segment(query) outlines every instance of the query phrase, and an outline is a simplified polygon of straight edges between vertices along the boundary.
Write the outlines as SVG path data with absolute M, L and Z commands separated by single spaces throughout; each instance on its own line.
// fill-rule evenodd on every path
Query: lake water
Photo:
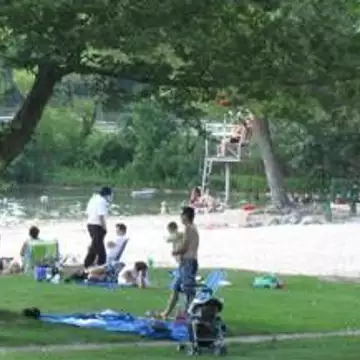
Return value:
M 30 219 L 34 218 L 41 219 L 79 219 L 84 217 L 84 213 L 87 201 L 94 189 L 84 188 L 58 188 L 36 187 L 24 187 L 14 191 L 8 192 L 0 197 L 0 224 L 7 221 L 12 222 L 16 219 Z M 130 215 L 159 214 L 162 201 L 166 201 L 171 212 L 178 212 L 183 202 L 187 199 L 188 195 L 185 191 L 171 192 L 159 192 L 149 199 L 133 199 L 130 191 L 115 189 L 114 200 L 110 210 L 111 215 Z
M 0 216 L 5 217 L 50 219 L 59 218 L 79 218 L 83 217 L 86 204 L 94 189 L 84 188 L 38 188 L 24 187 L 17 190 L 3 194 L 0 200 Z M 149 199 L 133 199 L 131 196 L 131 191 L 115 190 L 114 200 L 110 211 L 112 215 L 129 215 L 152 214 L 159 214 L 161 202 L 165 200 L 168 204 L 171 210 L 179 209 L 182 201 L 188 196 L 184 193 L 171 193 L 173 194 L 158 193 Z

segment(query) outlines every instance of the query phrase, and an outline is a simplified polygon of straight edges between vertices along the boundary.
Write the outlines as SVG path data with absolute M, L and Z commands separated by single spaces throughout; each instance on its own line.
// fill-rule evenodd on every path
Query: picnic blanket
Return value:
M 188 332 L 187 327 L 184 323 L 178 322 L 171 322 L 142 317 L 137 317 L 129 313 L 116 312 L 111 310 L 106 310 L 104 311 L 95 313 L 91 313 L 62 315 L 41 315 L 40 319 L 45 322 L 71 325 L 84 328 L 91 328 L 102 329 L 107 331 L 123 333 L 129 333 L 136 334 L 143 337 L 162 340 L 186 341 L 188 338 Z
M 99 287 L 109 289 L 124 288 L 128 288 L 135 287 L 134 285 L 122 282 L 114 282 L 86 281 L 76 281 L 75 284 L 84 286 L 88 286 Z

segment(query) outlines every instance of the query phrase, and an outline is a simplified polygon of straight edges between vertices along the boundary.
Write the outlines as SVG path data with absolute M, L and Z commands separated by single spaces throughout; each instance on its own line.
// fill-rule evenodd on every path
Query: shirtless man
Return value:
M 184 293 L 186 300 L 186 309 L 188 308 L 195 296 L 196 290 L 196 277 L 198 269 L 198 259 L 199 237 L 198 231 L 194 223 L 195 213 L 194 209 L 191 207 L 184 207 L 181 216 L 182 223 L 185 227 L 182 245 L 172 252 L 172 255 L 180 257 L 178 272 L 178 276 L 174 284 L 168 305 L 165 311 L 161 314 L 163 318 L 167 318 L 174 309 L 179 299 L 179 294 Z

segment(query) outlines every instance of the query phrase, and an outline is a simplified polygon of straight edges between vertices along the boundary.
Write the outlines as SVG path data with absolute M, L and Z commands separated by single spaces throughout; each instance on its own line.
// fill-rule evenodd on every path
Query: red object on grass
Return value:
M 252 211 L 256 209 L 256 206 L 253 204 L 249 204 L 251 203 L 247 204 L 246 204 L 242 206 L 242 209 L 246 211 Z

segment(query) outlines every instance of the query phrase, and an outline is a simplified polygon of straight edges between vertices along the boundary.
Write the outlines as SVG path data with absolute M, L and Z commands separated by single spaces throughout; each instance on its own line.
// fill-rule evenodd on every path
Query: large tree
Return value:
M 95 0 L 78 3 L 70 3 L 66 0 L 55 1 L 41 0 L 34 2 L 30 0 L 11 0 L 2 5 L 0 11 L 0 52 L 8 66 L 28 69 L 35 72 L 35 79 L 32 87 L 22 105 L 9 125 L 2 129 L 0 136 L 0 159 L 2 168 L 6 167 L 22 150 L 31 137 L 45 107 L 53 93 L 55 85 L 69 73 L 109 75 L 159 85 L 181 84 L 177 80 L 175 74 L 181 63 L 171 47 L 171 37 L 181 35 L 182 27 L 195 28 L 199 25 L 192 19 L 208 17 L 220 2 L 214 0 L 208 3 L 187 1 L 183 3 L 173 0 L 140 0 L 135 3 L 129 1 Z M 197 79 L 189 77 L 187 85 L 201 85 Z
M 64 0 L 55 1 L 45 0 L 10 0 L 0 8 L 0 50 L 9 65 L 35 71 L 35 81 L 24 102 L 11 123 L 0 133 L 0 159 L 4 168 L 18 155 L 29 140 L 56 85 L 63 77 L 70 73 L 107 75 L 130 79 L 154 85 L 180 89 L 197 89 L 191 92 L 195 98 L 221 89 L 234 88 L 242 95 L 244 106 L 249 102 L 272 103 L 284 94 L 294 100 L 305 97 L 318 99 L 325 94 L 341 92 L 343 99 L 346 92 L 352 91 L 352 99 L 357 97 L 357 73 L 360 66 L 358 19 L 358 3 L 354 0 L 328 0 L 325 7 L 323 0 L 306 0 L 299 2 L 285 0 L 263 1 L 186 0 L 140 0 L 133 2 L 126 0 L 95 0 L 82 2 L 78 4 Z M 278 174 L 269 181 L 274 193 L 281 194 L 282 181 L 280 173 L 274 171 L 276 157 L 263 157 L 268 174 Z M 258 127 L 260 138 L 269 144 L 268 131 L 259 131 L 265 127 Z M 255 115 L 268 119 L 270 114 L 263 111 Z

